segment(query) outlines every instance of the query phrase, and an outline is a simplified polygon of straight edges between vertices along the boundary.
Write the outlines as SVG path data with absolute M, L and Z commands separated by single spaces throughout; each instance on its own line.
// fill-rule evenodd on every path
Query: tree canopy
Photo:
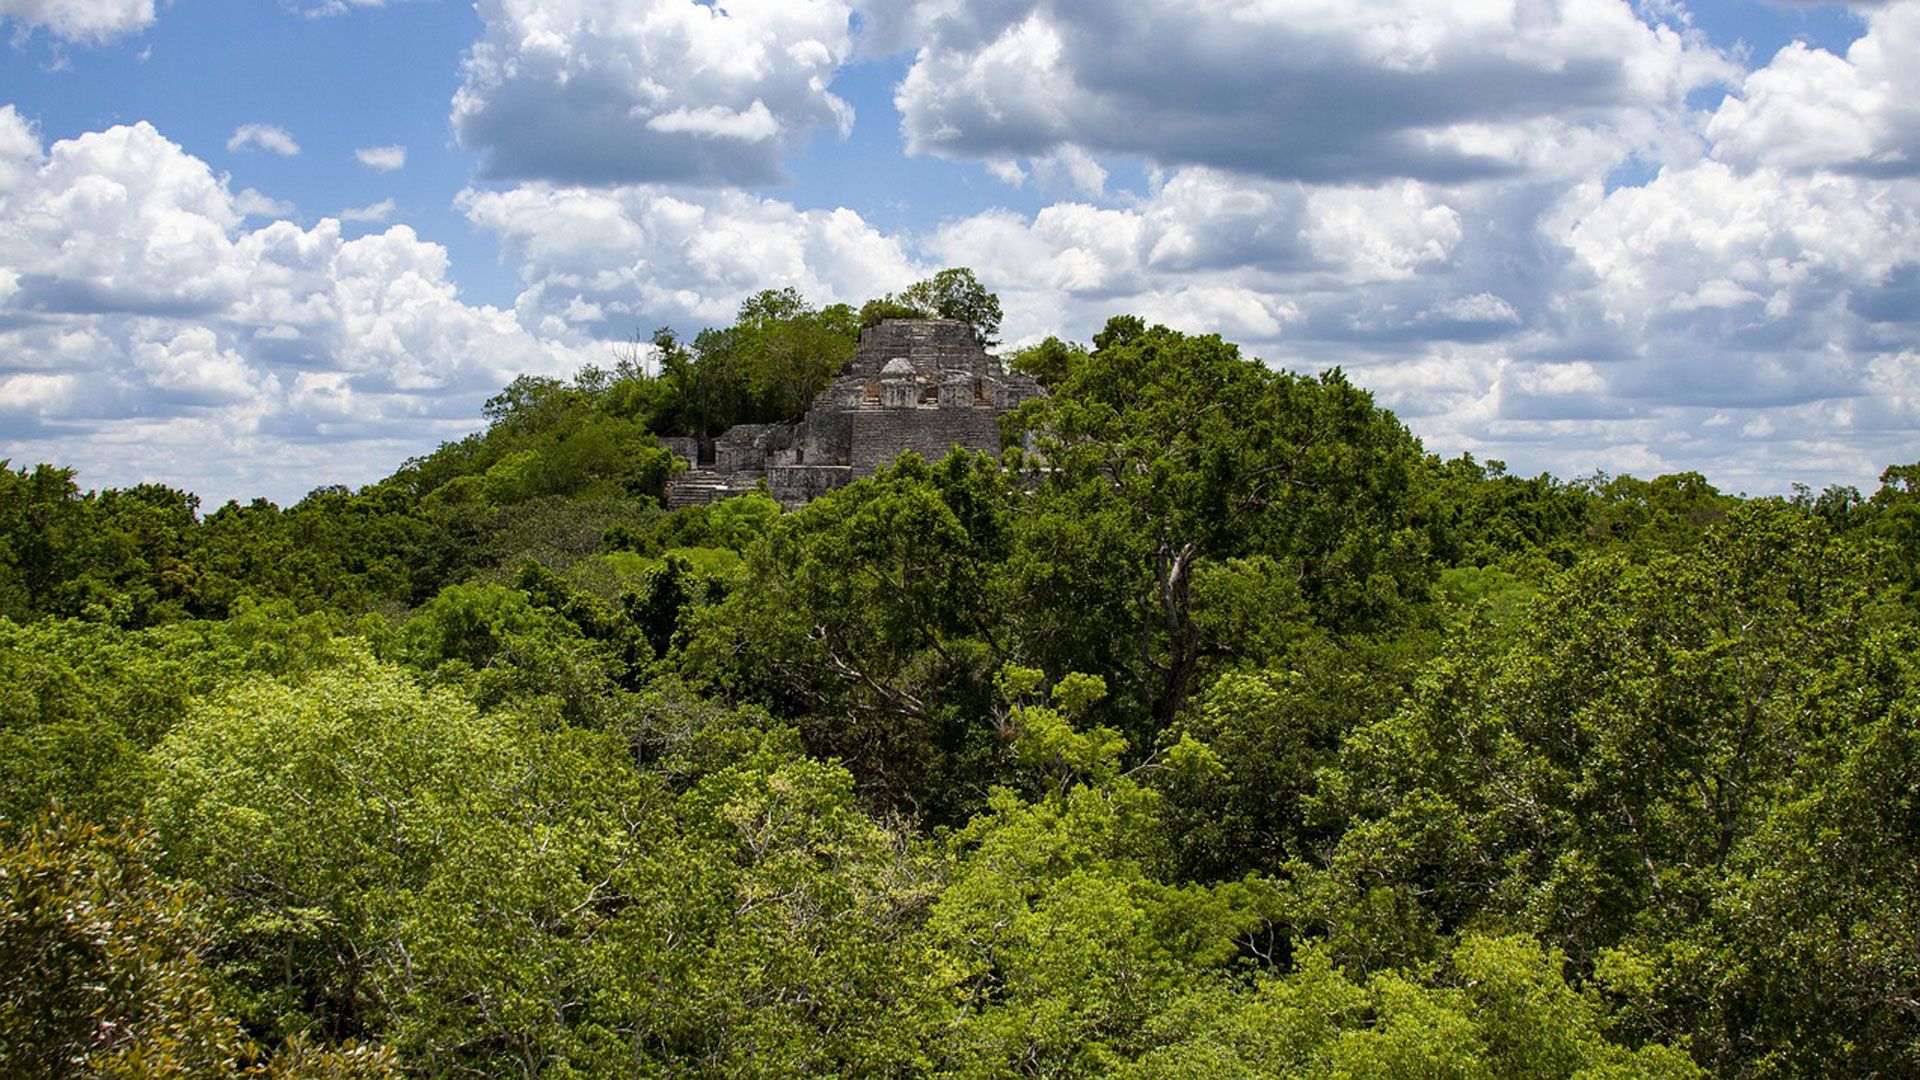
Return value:
M 847 359 L 863 321 L 898 311 L 963 319 L 990 340 L 999 302 L 958 268 L 864 307 L 814 307 L 790 288 L 752 295 L 729 326 L 654 343 L 568 379 L 519 377 L 486 405 L 485 426 L 364 487 L 211 508 L 163 484 L 88 492 L 59 464 L 0 465 L 0 1074 L 38 1075 L 1871 1076 L 1920 1074 L 1914 928 L 1920 890 L 1920 464 L 1887 467 L 1878 490 L 1730 496 L 1699 475 L 1516 477 L 1500 461 L 1436 457 L 1345 373 L 1275 371 L 1221 339 L 1118 316 L 1084 344 L 1045 338 L 1010 357 L 1051 391 L 1004 418 L 1007 454 L 910 455 L 790 512 L 762 493 L 668 511 L 659 498 L 680 462 L 660 440 L 794 416 Z
M 945 269 L 896 293 L 869 302 L 861 311 L 861 325 L 870 327 L 884 318 L 946 318 L 967 323 L 984 348 L 995 346 L 1002 319 L 1002 310 L 998 296 L 983 287 L 969 268 L 960 267 Z

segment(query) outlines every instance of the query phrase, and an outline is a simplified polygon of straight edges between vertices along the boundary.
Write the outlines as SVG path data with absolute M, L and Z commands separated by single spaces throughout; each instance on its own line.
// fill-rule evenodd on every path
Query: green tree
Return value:
M 751 549 L 742 582 L 724 601 L 698 613 L 679 664 L 693 683 L 768 706 L 798 722 L 814 752 L 843 760 L 878 799 L 938 817 L 952 813 L 997 753 L 986 715 L 991 701 L 991 680 L 1010 646 L 1002 629 L 1008 583 L 997 571 L 1008 554 L 1008 519 L 1015 494 L 1009 479 L 991 457 L 956 452 L 933 466 L 908 453 L 869 479 L 839 489 L 780 519 L 765 541 Z
M 1259 883 L 1208 888 L 1166 882 L 1153 794 L 1126 777 L 1112 777 L 1113 748 L 1108 745 L 1103 767 L 1098 740 L 1083 747 L 1096 755 L 1091 771 L 1109 778 L 1052 791 L 1034 803 L 1003 789 L 994 792 L 987 808 L 945 840 L 948 884 L 929 912 L 926 932 L 955 1014 L 938 1048 L 937 1069 L 957 1075 L 1106 1074 L 1150 1046 L 1147 1028 L 1155 1015 L 1197 988 L 1227 986 L 1245 942 L 1265 925 Z M 1049 738 L 1048 754 L 1061 744 Z
M 171 867 L 208 890 L 220 905 L 221 922 L 212 957 L 241 1002 L 248 1027 L 271 1040 L 294 1034 L 387 1040 L 439 1070 L 527 1068 L 555 1056 L 585 1051 L 568 1024 L 569 1006 L 596 978 L 586 957 L 598 919 L 590 914 L 610 875 L 634 858 L 633 835 L 617 807 L 639 804 L 643 791 L 612 738 L 566 729 L 549 733 L 511 716 L 482 714 L 452 693 L 419 689 L 398 672 L 361 659 L 316 675 L 302 687 L 256 680 L 196 709 L 155 752 L 161 775 L 152 812 Z
M 1881 485 L 1869 502 L 1870 516 L 1864 526 L 1868 534 L 1883 540 L 1890 546 L 1896 585 L 1910 609 L 1920 609 L 1920 462 L 1909 465 L 1891 466 L 1882 472 Z
M 1203 660 L 1234 651 L 1238 643 L 1211 633 L 1198 611 L 1201 580 L 1228 559 L 1265 559 L 1240 565 L 1239 575 L 1268 589 L 1292 580 L 1320 625 L 1341 634 L 1390 627 L 1427 594 L 1431 572 L 1413 513 L 1418 444 L 1397 421 L 1334 371 L 1316 379 L 1272 371 L 1216 337 L 1192 337 L 1159 327 L 1142 331 L 1120 324 L 1050 397 L 1026 403 L 1007 423 L 1031 439 L 1046 467 L 1032 520 L 1071 528 L 1102 552 L 1083 564 L 1087 579 L 1049 582 L 1063 572 L 1078 574 L 1048 527 L 1023 533 L 1022 576 L 1046 601 L 1033 607 L 1036 633 L 1062 643 L 1110 640 L 1108 657 L 1042 655 L 1043 666 L 1113 674 L 1158 728 L 1172 720 L 1191 695 Z M 1081 621 L 1089 610 L 1105 623 L 1100 634 Z
M 1885 707 L 1885 699 L 1853 697 L 1877 680 L 1866 643 L 1873 578 L 1863 553 L 1785 505 L 1751 504 L 1708 529 L 1696 550 L 1640 561 L 1620 551 L 1591 556 L 1551 583 L 1516 631 L 1474 620 L 1459 628 L 1401 711 L 1355 730 L 1313 801 L 1324 824 L 1345 830 L 1328 866 L 1343 913 L 1329 916 L 1335 928 L 1367 920 L 1354 902 L 1375 882 L 1418 900 L 1419 913 L 1441 932 L 1492 921 L 1532 932 L 1584 965 L 1621 943 L 1663 942 L 1705 919 L 1709 890 L 1825 742 Z
M 1625 543 L 1644 551 L 1684 549 L 1699 541 L 1706 526 L 1723 520 L 1738 501 L 1721 493 L 1698 472 L 1682 472 L 1645 481 L 1628 476 L 1608 478 L 1603 472 L 1581 482 L 1593 499 L 1589 507 L 1588 529 L 1594 538 Z
M 1016 351 L 1006 361 L 1012 370 L 1031 375 L 1044 386 L 1051 388 L 1065 381 L 1086 358 L 1088 350 L 1076 344 L 1065 342 L 1054 336 L 1049 336 L 1039 343 Z
M 190 494 L 157 484 L 81 493 L 70 470 L 44 464 L 14 472 L 0 460 L 0 614 L 23 620 L 48 615 L 85 617 L 131 627 L 148 626 L 208 612 L 200 571 L 190 557 L 199 500 Z
M 1908 634 L 1882 633 L 1865 643 L 1858 662 L 1840 669 L 1824 726 L 1763 818 L 1736 843 L 1711 891 L 1710 909 L 1663 946 L 1648 944 L 1634 958 L 1649 967 L 1659 1004 L 1643 1011 L 1641 1029 L 1656 1037 L 1675 1029 L 1691 1032 L 1699 1058 L 1718 1072 L 1760 1075 L 1902 1075 L 1920 1069 L 1920 1025 L 1914 1020 L 1912 987 L 1920 984 L 1920 959 L 1913 948 L 1913 914 L 1920 905 L 1920 685 L 1912 664 L 1917 645 Z
M 1159 738 L 1169 766 L 1152 772 L 1146 780 L 1166 797 L 1163 819 L 1183 877 L 1195 880 L 1233 880 L 1251 872 L 1278 874 L 1287 862 L 1324 849 L 1329 835 L 1308 820 L 1307 803 L 1317 792 L 1320 771 L 1334 764 L 1348 732 L 1371 718 L 1390 713 L 1401 683 L 1372 668 L 1363 652 L 1320 643 L 1294 652 L 1294 668 L 1224 673 L 1196 698 L 1194 706 Z
M 1428 501 L 1425 512 L 1433 558 L 1448 566 L 1501 567 L 1545 574 L 1569 565 L 1591 544 L 1589 516 L 1599 513 L 1592 490 L 1584 485 L 1563 483 L 1546 474 L 1531 478 L 1512 476 L 1501 461 L 1477 462 L 1470 454 L 1446 461 L 1429 459 L 1424 480 Z
M 932 277 L 915 283 L 901 292 L 867 303 L 859 314 L 862 326 L 871 326 L 886 318 L 941 318 L 958 320 L 967 323 L 983 347 L 995 346 L 1002 319 L 999 297 L 983 287 L 969 268 L 959 267 L 941 270 Z
M 166 882 L 155 873 L 152 839 L 61 816 L 40 817 L 0 853 L 0 1071 L 11 1076 L 207 1076 L 237 1069 L 249 1045 L 239 1025 L 221 1011 L 201 960 L 209 940 L 196 891 Z
M 1562 959 L 1526 937 L 1469 935 L 1456 946 L 1436 978 L 1389 971 L 1358 982 L 1338 969 L 1324 949 L 1306 949 L 1295 972 L 1261 981 L 1251 993 L 1200 992 L 1155 1019 L 1152 1035 L 1170 1039 L 1137 1061 L 1121 1075 L 1181 1077 L 1352 1076 L 1487 1077 L 1605 1076 L 1690 1078 L 1704 1075 L 1683 1053 L 1662 1044 L 1633 1048 L 1614 1042 L 1601 1004 L 1568 984 L 1561 974 Z
M 859 327 L 856 315 L 847 305 L 834 305 L 820 311 L 810 307 L 795 289 L 763 291 L 743 302 L 734 326 L 732 346 L 741 352 L 754 405 L 751 420 L 791 420 L 803 415 L 816 395 L 847 365 L 857 344 Z

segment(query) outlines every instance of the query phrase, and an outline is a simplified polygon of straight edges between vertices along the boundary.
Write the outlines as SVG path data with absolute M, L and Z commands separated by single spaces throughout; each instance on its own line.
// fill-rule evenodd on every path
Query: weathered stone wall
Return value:
M 919 373 L 930 373 L 944 369 L 982 370 L 986 355 L 969 325 L 958 320 L 936 319 L 888 319 L 864 331 L 848 374 L 864 377 L 878 374 L 890 359 L 905 357 Z
M 824 407 L 817 401 L 804 424 L 806 429 L 800 464 L 843 464 L 851 461 L 854 406 L 851 402 L 844 407 Z
M 844 465 L 790 465 L 769 468 L 766 475 L 771 495 L 788 508 L 795 508 L 835 488 L 849 483 L 854 479 L 852 467 Z
M 955 444 L 965 449 L 998 452 L 1000 443 L 997 416 L 992 409 L 903 408 L 854 412 L 851 462 L 855 476 L 867 477 L 909 449 L 932 461 L 942 459 Z
M 770 464 L 791 463 L 796 440 L 797 424 L 741 424 L 730 428 L 715 441 L 713 470 L 727 474 L 760 472 Z

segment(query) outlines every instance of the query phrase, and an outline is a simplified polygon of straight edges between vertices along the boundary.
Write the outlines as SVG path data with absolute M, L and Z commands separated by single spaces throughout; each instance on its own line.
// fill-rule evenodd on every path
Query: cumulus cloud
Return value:
M 693 108 L 684 107 L 650 116 L 645 123 L 649 130 L 666 133 L 683 133 L 705 138 L 729 139 L 747 142 L 763 142 L 774 138 L 780 133 L 780 125 L 760 99 L 756 98 L 747 109 L 737 111 L 721 105 Z
M 1422 322 L 1464 324 L 1517 325 L 1521 320 L 1516 310 L 1502 298 L 1487 291 L 1444 301 L 1422 312 L 1418 318 Z
M 1094 156 L 1075 146 L 1065 145 L 1046 155 L 1028 159 L 1025 166 L 1013 159 L 990 161 L 986 163 L 990 172 L 1007 183 L 1019 186 L 1032 179 L 1043 189 L 1063 190 L 1091 197 L 1099 197 L 1105 193 L 1109 172 Z
M 290 202 L 273 198 L 264 194 L 253 188 L 245 188 L 234 198 L 234 208 L 245 218 L 276 218 L 292 216 L 296 207 Z
M 57 38 L 78 43 L 97 44 L 144 30 L 155 21 L 155 9 L 152 0 L 0 0 L 0 19 L 11 19 L 27 27 L 44 29 Z
M 385 0 L 306 0 L 299 2 L 288 0 L 290 6 L 311 18 L 318 18 L 342 15 L 360 8 L 375 8 L 385 6 Z
M 1302 311 L 1287 294 L 1343 294 L 1353 285 L 1409 282 L 1447 264 L 1461 239 L 1460 215 L 1416 182 L 1369 188 L 1310 189 L 1294 182 L 1243 183 L 1209 169 L 1180 170 L 1137 206 L 1104 207 L 1084 202 L 1055 203 L 1030 216 L 994 209 L 951 221 L 927 235 L 888 234 L 849 209 L 811 210 L 741 192 L 643 185 L 604 189 L 527 184 L 508 190 L 468 190 L 458 201 L 472 224 L 498 234 L 508 260 L 519 266 L 526 286 L 518 305 L 522 321 L 546 334 L 612 337 L 663 323 L 690 326 L 725 322 L 743 297 L 762 288 L 792 286 L 817 302 L 863 302 L 947 265 L 970 265 L 1008 299 L 1010 338 L 1019 339 L 1061 330 L 1090 333 L 1108 313 L 1133 309 L 1183 327 L 1272 342 Z M 1509 306 L 1499 314 L 1507 324 L 1517 319 Z
M 1171 173 L 1149 196 L 1120 207 L 1063 201 L 1029 215 L 995 209 L 952 220 L 926 235 L 887 234 L 850 209 L 809 210 L 743 193 L 651 186 L 594 189 L 533 184 L 502 191 L 470 190 L 459 201 L 471 222 L 499 235 L 508 260 L 520 267 L 526 287 L 517 305 L 523 322 L 545 334 L 615 336 L 667 322 L 689 328 L 726 322 L 744 296 L 765 287 L 794 286 L 817 302 L 862 302 L 947 265 L 970 265 L 1007 300 L 1007 336 L 1015 343 L 1055 332 L 1089 336 L 1108 315 L 1130 310 L 1185 329 L 1219 332 L 1254 343 L 1274 343 L 1301 331 L 1307 314 L 1344 310 L 1361 286 L 1410 290 L 1405 322 L 1444 299 L 1451 321 L 1507 334 L 1520 320 L 1511 303 L 1489 294 L 1459 296 L 1442 279 L 1464 241 L 1461 214 L 1428 188 L 1412 181 L 1369 187 L 1314 188 L 1292 181 L 1249 181 L 1213 170 L 1192 167 Z
M 1744 168 L 1773 167 L 1795 170 L 1825 169 L 1885 176 L 1920 176 L 1920 67 L 1913 58 L 1920 55 L 1920 5 L 1901 2 L 1871 12 L 1867 32 L 1852 44 L 1844 57 L 1796 41 L 1785 47 L 1768 64 L 1747 75 L 1738 93 L 1723 101 L 1706 128 L 1717 158 Z
M 1920 352 L 1920 177 L 1903 164 L 1916 143 L 1903 110 L 1913 75 L 1890 59 L 1911 41 L 1920 7 L 1906 2 L 1872 10 L 1865 33 L 1843 56 L 1795 43 L 1747 75 L 1702 121 L 1707 142 L 1697 157 L 1669 161 L 1647 182 L 1608 189 L 1596 179 L 1574 184 L 1531 222 L 1534 241 L 1564 258 L 1549 266 L 1550 298 L 1526 331 L 1501 341 L 1488 388 L 1454 394 L 1437 420 L 1444 437 L 1534 460 L 1581 458 L 1612 471 L 1698 468 L 1723 485 L 1779 492 L 1789 481 L 1870 483 L 1881 466 L 1912 458 L 1912 434 L 1920 425 L 1912 362 Z
M 256 148 L 283 156 L 297 156 L 300 152 L 299 143 L 283 128 L 272 124 L 250 123 L 238 126 L 227 142 L 227 149 L 232 153 Z
M 1578 212 L 1565 239 L 1594 283 L 1579 299 L 1592 306 L 1591 317 L 1615 330 L 1624 343 L 1622 371 L 1612 379 L 1616 391 L 1635 397 L 1705 405 L 1798 405 L 1859 394 L 1875 356 L 1920 343 L 1920 311 L 1864 313 L 1878 291 L 1897 284 L 1920 259 L 1920 183 L 1828 174 L 1803 175 L 1765 169 L 1742 174 L 1715 160 L 1684 169 L 1668 170 L 1644 187 L 1616 190 Z
M 1914 122 L 1920 3 L 1875 5 L 1862 36 L 1841 56 L 1798 43 L 1743 74 L 1684 31 L 1622 22 L 1624 5 L 1569 3 L 1524 25 L 1496 12 L 1472 41 L 1475 12 L 1346 32 L 1378 10 L 1331 11 L 1311 34 L 1271 37 L 1295 4 L 1191 12 L 1202 31 L 1165 67 L 1116 45 L 1097 14 L 1045 5 L 944 6 L 915 32 L 929 39 L 899 92 L 908 138 L 918 150 L 981 160 L 1009 182 L 1025 180 L 1034 156 L 1068 146 L 1217 165 L 1177 167 L 1145 197 L 1107 206 L 1061 203 L 1032 215 L 988 213 L 948 223 L 920 251 L 930 263 L 969 261 L 991 282 L 1009 282 L 1009 336 L 1067 329 L 1084 338 L 1107 312 L 1134 311 L 1191 329 L 1219 329 L 1274 363 L 1311 369 L 1340 364 L 1411 421 L 1436 450 L 1470 450 L 1560 472 L 1702 470 L 1727 487 L 1782 491 L 1790 480 L 1870 482 L 1882 464 L 1908 458 L 1920 413 L 1910 361 L 1920 353 L 1920 126 Z M 1275 86 L 1327 62 L 1323 109 L 1221 89 L 1240 75 Z M 1249 42 L 1268 41 L 1270 61 L 1229 62 L 1235 44 L 1212 29 L 1233 21 Z M 1686 92 L 1719 80 L 1733 91 L 1705 113 L 1687 108 Z M 1337 98 L 1358 89 L 1374 116 L 1342 119 Z M 1152 30 L 1152 13 L 1138 29 L 1140 50 L 1180 35 Z M 1631 160 L 1651 178 L 1618 186 L 1607 178 Z M 1480 93 L 1533 68 L 1529 90 Z M 1402 92 L 1430 77 L 1444 83 L 1429 102 Z M 926 17 L 930 4 L 899 4 L 896 18 Z M 1568 98 L 1584 74 L 1595 76 L 1588 98 Z
M 536 5 L 510 0 L 483 0 L 477 5 L 486 30 L 465 59 L 462 84 L 453 101 L 453 122 L 461 145 L 480 151 L 486 178 L 596 185 L 647 182 L 756 185 L 781 178 L 781 159 L 817 130 L 850 131 L 851 108 L 827 87 L 850 52 L 850 7 L 842 0 L 742 0 L 722 5 L 683 0 L 564 0 Z
M 790 204 L 741 192 L 637 186 L 611 189 L 563 188 L 534 184 L 503 191 L 467 190 L 458 202 L 471 222 L 498 235 L 509 260 L 519 265 L 526 287 L 517 305 L 523 322 L 547 335 L 585 334 L 613 339 L 660 325 L 717 325 L 729 321 L 743 298 L 763 289 L 793 286 L 816 303 L 860 302 L 911 283 L 924 269 L 908 257 L 904 239 L 884 234 L 850 209 L 800 211 Z
M 950 219 L 926 233 L 887 233 L 851 210 L 808 210 L 741 192 L 652 185 L 594 189 L 537 184 L 464 194 L 459 203 L 473 224 L 496 233 L 525 280 L 519 319 L 544 335 L 613 337 L 668 322 L 686 328 L 725 323 L 742 297 L 762 287 L 793 285 L 817 301 L 862 301 L 946 265 L 969 265 L 1004 298 L 1010 346 L 1056 332 L 1085 341 L 1110 314 L 1134 313 L 1190 331 L 1219 332 L 1275 365 L 1311 371 L 1341 365 L 1442 453 L 1472 452 L 1563 475 L 1700 469 L 1728 488 L 1780 492 L 1792 481 L 1869 483 L 1882 465 L 1911 456 L 1911 431 L 1920 426 L 1920 209 L 1912 181 L 1847 170 L 1735 165 L 1703 140 L 1637 185 L 1610 186 L 1601 179 L 1620 148 L 1592 156 L 1587 168 L 1445 182 L 1408 179 L 1335 183 L 1188 165 L 1154 173 L 1146 192 L 1085 193 L 1026 213 L 994 208 Z M 1013 164 L 1009 179 L 1029 181 L 1028 165 Z
M 1411 181 L 1367 186 L 1313 186 L 1294 181 L 1259 180 L 1195 166 L 1176 170 L 1146 195 L 1112 207 L 1086 202 L 1058 202 L 1030 215 L 995 210 L 948 222 L 920 242 L 919 253 L 929 265 L 968 264 L 1008 295 L 1008 336 L 1016 342 L 1062 329 L 1085 337 L 1110 314 L 1134 312 L 1186 330 L 1216 331 L 1271 351 L 1273 345 L 1325 336 L 1352 338 L 1356 312 L 1369 303 L 1405 306 L 1405 322 L 1473 271 L 1459 262 L 1466 239 L 1462 213 L 1434 188 Z M 1509 304 L 1502 312 L 1501 333 L 1520 319 Z
M 143 122 L 43 145 L 14 109 L 0 107 L 0 358 L 0 456 L 19 462 L 54 460 L 80 467 L 86 483 L 119 484 L 151 479 L 189 486 L 214 499 L 261 494 L 286 499 L 324 482 L 364 482 L 390 471 L 399 460 L 474 426 L 482 400 L 520 372 L 566 373 L 605 351 L 584 338 L 565 344 L 536 339 L 507 311 L 462 303 L 448 279 L 446 252 L 402 225 L 349 241 L 330 217 L 306 229 L 285 219 L 249 227 L 251 208 L 205 165 Z
M 1324 0 L 1283 0 L 1255 5 L 1151 0 L 1120 6 L 1019 2 L 976 5 L 926 0 L 878 5 L 869 14 L 873 43 L 921 43 L 895 98 L 910 151 L 989 162 L 1045 157 L 1070 146 L 1098 155 L 1131 154 L 1169 165 L 1196 164 L 1263 176 L 1349 183 L 1401 178 L 1448 182 L 1578 165 L 1563 152 L 1568 145 L 1643 142 L 1682 114 L 1689 91 L 1739 74 L 1732 64 L 1683 27 L 1647 24 L 1623 0 L 1574 0 L 1552 5 L 1464 5 L 1434 0 L 1355 5 Z
M 396 209 L 395 200 L 388 198 L 364 207 L 343 209 L 338 215 L 342 221 L 364 223 L 382 223 L 391 219 Z
M 358 148 L 354 152 L 357 161 L 362 165 L 375 171 L 386 172 L 396 171 L 404 168 L 407 160 L 407 149 L 402 145 L 379 146 Z
M 1308 244 L 1322 259 L 1347 266 L 1349 278 L 1355 282 L 1405 280 L 1428 266 L 1446 261 L 1462 236 L 1459 214 L 1449 206 L 1433 204 L 1420 184 L 1406 181 L 1376 189 L 1325 189 L 1315 192 L 1309 204 Z

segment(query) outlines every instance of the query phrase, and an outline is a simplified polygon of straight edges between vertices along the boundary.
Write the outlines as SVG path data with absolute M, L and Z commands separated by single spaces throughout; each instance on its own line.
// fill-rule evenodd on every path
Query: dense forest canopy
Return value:
M 363 488 L 211 509 L 165 485 L 88 492 L 55 463 L 0 470 L 0 1074 L 948 1075 L 1889 1076 L 1920 1073 L 1920 464 L 1888 467 L 1878 490 L 1731 497 L 1699 477 L 1518 477 L 1497 462 L 1438 458 L 1344 375 L 1273 371 L 1226 342 L 1118 316 L 1086 345 L 1049 339 L 1008 358 L 1052 390 L 1004 419 L 1007 453 L 898 462 L 790 513 L 756 494 L 667 512 L 659 497 L 681 463 L 658 440 L 795 416 L 850 356 L 862 324 L 899 314 L 963 318 L 989 341 L 999 301 L 958 269 L 857 310 L 769 290 L 688 343 L 665 331 L 568 381 L 523 376 L 487 405 L 487 426 Z

